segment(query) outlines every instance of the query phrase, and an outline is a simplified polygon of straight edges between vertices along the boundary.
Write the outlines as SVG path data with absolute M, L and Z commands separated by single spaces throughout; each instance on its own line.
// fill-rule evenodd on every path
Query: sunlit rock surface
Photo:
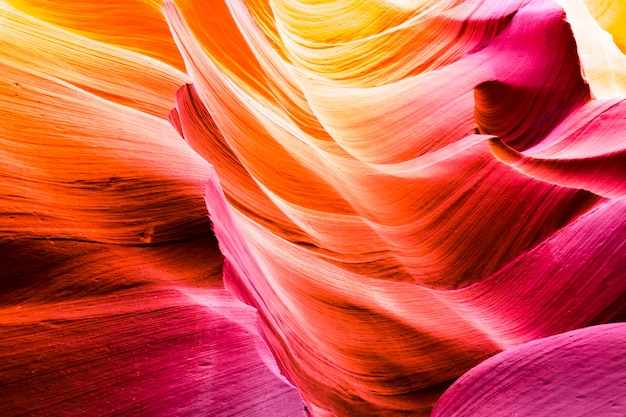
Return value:
M 437 404 L 432 416 L 538 415 L 567 416 L 620 416 L 626 406 L 625 382 L 626 378 L 626 324 L 620 323 L 585 328 L 530 342 L 499 354 L 474 368 L 454 383 Z
M 218 0 L 67 2 L 0 0 L 0 213 L 0 415 L 386 416 L 577 415 L 624 415 L 623 324 L 597 325 L 626 318 L 626 180 L 624 14 L 619 2 L 562 0 L 388 1 Z M 555 370 L 588 367 L 592 372 Z M 537 364 L 542 357 L 552 365 L 546 369 Z

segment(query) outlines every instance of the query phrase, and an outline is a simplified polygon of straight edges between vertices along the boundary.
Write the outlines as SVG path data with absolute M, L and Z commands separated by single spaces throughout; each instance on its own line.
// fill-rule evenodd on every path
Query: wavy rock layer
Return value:
M 234 416 L 246 415 L 289 416 L 304 415 L 302 401 L 296 390 L 280 376 L 270 352 L 256 330 L 256 313 L 222 288 L 222 261 L 213 238 L 199 238 L 188 242 L 151 248 L 122 248 L 112 245 L 96 245 L 87 243 L 43 241 L 39 243 L 15 241 L 3 245 L 1 250 L 18 255 L 30 264 L 18 267 L 14 259 L 4 259 L 0 266 L 13 280 L 14 289 L 3 283 L 0 316 L 2 335 L 0 342 L 0 409 L 5 416 L 99 415 L 205 415 Z
M 164 415 L 359 416 L 428 415 L 446 389 L 434 415 L 484 415 L 494 411 L 543 415 L 592 412 L 577 396 L 585 395 L 606 414 L 626 412 L 619 389 L 625 377 L 615 365 L 623 351 L 609 347 L 610 359 L 593 361 L 602 345 L 622 343 L 623 325 L 597 326 L 561 335 L 577 328 L 626 319 L 626 160 L 622 16 L 618 3 L 534 0 L 431 1 L 177 0 L 162 4 L 149 0 L 53 3 L 46 0 L 0 0 L 0 250 L 0 326 L 0 415 L 160 414 Z M 535 372 L 556 389 L 536 385 L 554 408 L 520 403 Z M 597 394 L 597 385 L 570 388 L 589 377 L 574 370 L 558 375 L 550 370 L 581 365 L 594 367 L 594 381 L 611 388 Z M 537 369 L 539 357 L 550 359 L 551 369 Z M 498 386 L 492 390 L 476 382 L 486 378 Z
M 473 369 L 455 382 L 439 401 L 432 415 L 436 417 L 533 415 L 531 416 L 621 416 L 626 406 L 626 324 L 620 323 L 586 328 L 527 343 L 491 358 Z
M 169 51 L 153 44 L 150 36 L 160 37 L 173 46 L 173 40 L 140 25 L 133 29 L 147 33 L 134 47 L 118 36 L 123 48 L 87 20 L 78 23 L 68 10 L 85 13 L 93 6 L 71 2 L 54 9 L 44 2 L 15 3 L 19 8 L 0 2 L 0 101 L 0 272 L 0 414 L 4 416 L 115 415 L 238 415 L 303 416 L 305 408 L 298 392 L 282 377 L 257 328 L 257 314 L 222 288 L 223 257 L 217 248 L 202 195 L 210 174 L 209 165 L 191 150 L 165 118 L 174 104 L 175 90 L 188 80 L 183 73 L 153 58 Z M 110 4 L 137 18 L 135 5 Z M 144 43 L 156 49 L 145 55 L 132 51 Z M 159 8 L 155 8 L 161 27 L 168 30 Z
M 232 0 L 211 19 L 220 19 L 219 30 L 211 33 L 198 17 L 206 15 L 202 5 L 184 1 L 166 4 L 165 12 L 193 83 L 180 90 L 170 119 L 191 146 L 213 165 L 217 173 L 206 192 L 207 205 L 229 269 L 236 271 L 225 284 L 238 297 L 259 310 L 263 331 L 284 372 L 301 391 L 313 415 L 426 415 L 449 382 L 491 355 L 526 342 L 583 326 L 624 318 L 624 170 L 625 142 L 621 139 L 622 102 L 593 100 L 579 64 L 578 48 L 563 10 L 549 1 L 499 2 L 439 2 L 406 7 L 389 2 L 332 2 L 311 4 L 297 1 L 247 2 Z

